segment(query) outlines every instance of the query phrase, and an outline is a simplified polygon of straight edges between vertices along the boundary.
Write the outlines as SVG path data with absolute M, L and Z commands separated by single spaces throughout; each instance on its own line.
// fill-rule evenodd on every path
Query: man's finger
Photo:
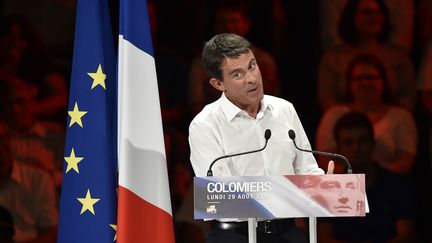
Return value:
M 334 170 L 334 161 L 332 160 L 330 160 L 328 164 L 327 173 L 328 174 L 333 174 Z

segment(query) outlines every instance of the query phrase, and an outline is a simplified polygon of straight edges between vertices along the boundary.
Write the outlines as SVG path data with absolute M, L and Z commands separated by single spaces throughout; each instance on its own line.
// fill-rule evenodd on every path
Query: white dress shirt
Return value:
M 302 152 L 296 149 L 288 135 L 288 130 L 293 129 L 296 134 L 296 143 L 301 148 L 310 149 L 311 147 L 296 111 L 291 103 L 281 98 L 265 95 L 261 103 L 261 108 L 255 119 L 250 116 L 231 102 L 222 94 L 221 98 L 205 107 L 192 121 L 189 128 L 189 140 L 191 152 L 191 162 L 196 176 L 206 176 L 208 168 L 212 161 L 221 156 L 263 148 L 265 141 L 264 134 L 266 129 L 270 129 L 272 134 L 266 149 L 261 152 L 222 159 L 216 162 L 212 169 L 214 176 L 253 176 L 276 175 L 309 174 L 324 174 L 323 170 L 319 168 L 314 157 L 311 153 Z

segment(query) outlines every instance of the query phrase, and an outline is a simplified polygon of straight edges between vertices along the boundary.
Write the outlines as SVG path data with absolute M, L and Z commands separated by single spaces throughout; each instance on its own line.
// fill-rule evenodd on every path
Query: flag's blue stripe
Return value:
M 124 1 L 120 0 L 120 34 L 124 36 L 124 38 L 143 51 L 154 57 L 153 51 L 150 26 L 147 9 L 147 5 L 145 0 L 134 0 Z M 133 27 L 137 25 L 142 27 L 142 29 Z
M 115 234 L 114 230 L 108 224 L 116 224 L 117 209 L 116 148 L 116 58 L 108 6 L 108 0 L 79 0 L 77 4 L 77 11 L 73 60 L 68 111 L 72 111 L 76 101 L 80 110 L 89 112 L 82 119 L 83 129 L 76 124 L 69 128 L 70 116 L 68 118 L 65 148 L 65 156 L 68 158 L 73 147 L 77 157 L 84 157 L 83 161 L 78 164 L 79 174 L 72 170 L 64 174 L 61 192 L 58 243 L 79 242 L 112 242 Z M 99 202 L 94 205 L 95 215 L 87 211 L 80 215 L 82 204 L 78 202 L 77 198 L 84 198 L 89 188 L 92 198 L 100 198 Z M 106 76 L 106 91 L 100 85 L 91 90 L 93 79 L 86 73 L 95 73 L 100 63 Z M 63 172 L 65 172 L 67 165 L 65 162 Z

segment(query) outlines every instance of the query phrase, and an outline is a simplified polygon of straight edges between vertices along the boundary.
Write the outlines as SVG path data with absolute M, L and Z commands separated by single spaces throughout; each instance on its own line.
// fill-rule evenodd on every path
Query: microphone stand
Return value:
M 303 149 L 298 147 L 295 141 L 295 134 L 293 130 L 289 130 L 288 134 L 289 134 L 290 139 L 292 140 L 295 147 L 297 149 L 303 152 L 308 152 L 310 153 L 324 156 L 329 157 L 340 159 L 344 161 L 347 167 L 347 174 L 352 174 L 352 168 L 350 163 L 346 157 L 340 154 L 325 152 L 313 150 L 309 150 Z
M 334 158 L 338 158 L 344 160 L 347 166 L 347 172 L 348 174 L 352 174 L 352 169 L 351 165 L 346 157 L 342 155 L 333 153 L 319 151 L 302 149 L 298 147 L 295 141 L 295 132 L 292 130 L 288 130 L 288 134 L 290 138 L 293 142 L 295 148 L 303 152 L 309 152 L 313 154 L 316 154 Z M 317 218 L 315 217 L 309 217 L 309 233 L 310 243 L 317 243 Z
M 251 151 L 228 155 L 222 156 L 217 158 L 211 163 L 207 172 L 207 176 L 213 176 L 212 168 L 215 163 L 219 160 L 225 158 L 226 158 L 243 155 L 263 151 L 266 147 L 271 136 L 271 132 L 270 129 L 266 129 L 265 134 L 265 144 L 263 148 Z M 257 225 L 257 219 L 255 218 L 248 218 L 248 242 L 251 243 L 256 243 L 257 241 L 256 231 Z

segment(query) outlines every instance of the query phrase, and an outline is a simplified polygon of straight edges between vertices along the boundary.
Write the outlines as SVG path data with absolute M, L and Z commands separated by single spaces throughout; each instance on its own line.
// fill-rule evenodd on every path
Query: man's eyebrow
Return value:
M 328 181 L 324 181 L 319 185 L 321 186 L 325 186 L 329 184 L 335 184 L 340 185 L 340 183 L 336 180 L 326 180 Z

